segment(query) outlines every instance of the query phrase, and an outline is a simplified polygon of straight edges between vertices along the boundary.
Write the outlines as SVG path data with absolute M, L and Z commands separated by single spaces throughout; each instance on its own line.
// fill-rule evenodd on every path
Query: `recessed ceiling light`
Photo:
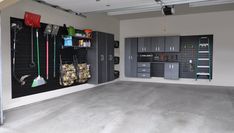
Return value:
M 109 5 L 105 5 L 108 7 L 112 6 L 108 4 Z

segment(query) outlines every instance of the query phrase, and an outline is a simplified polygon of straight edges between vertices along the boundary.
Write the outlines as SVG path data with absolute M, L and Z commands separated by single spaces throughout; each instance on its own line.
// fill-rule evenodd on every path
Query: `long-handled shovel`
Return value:
M 59 26 L 57 25 L 53 25 L 52 31 L 51 34 L 53 36 L 54 40 L 54 53 L 53 62 L 54 60 L 53 65 L 53 76 L 55 79 L 56 75 L 56 37 L 58 33 L 59 29 Z

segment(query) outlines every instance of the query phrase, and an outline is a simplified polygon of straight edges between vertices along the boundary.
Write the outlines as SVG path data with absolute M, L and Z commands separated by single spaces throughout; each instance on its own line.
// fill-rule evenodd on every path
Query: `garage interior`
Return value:
M 0 65 L 0 132 L 5 133 L 54 132 L 61 133 L 65 132 L 70 133 L 76 132 L 83 133 L 163 133 L 202 133 L 234 133 L 234 95 L 233 68 L 234 46 L 233 42 L 234 28 L 234 0 L 148 0 L 144 1 L 136 0 L 117 1 L 113 0 L 96 0 L 90 1 L 76 0 L 59 0 L 55 1 L 49 0 L 0 0 L 0 7 L 0 48 L 1 52 Z

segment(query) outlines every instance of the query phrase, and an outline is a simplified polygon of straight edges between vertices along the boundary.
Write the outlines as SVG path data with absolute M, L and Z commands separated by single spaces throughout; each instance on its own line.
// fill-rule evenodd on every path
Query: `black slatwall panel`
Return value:
M 180 68 L 180 78 L 195 78 L 197 53 L 198 46 L 199 42 L 199 38 L 202 37 L 208 37 L 210 41 L 211 57 L 211 68 L 214 68 L 213 67 L 213 35 L 197 35 L 195 36 L 181 36 L 180 39 L 180 52 L 179 56 Z M 193 61 L 192 69 L 190 69 L 189 59 Z M 207 79 L 207 76 L 200 76 L 200 78 Z M 212 74 L 213 69 L 211 69 L 211 76 Z
M 63 40 L 60 33 L 58 35 L 56 39 L 57 39 L 56 68 L 56 78 L 53 78 L 53 37 L 49 36 L 49 79 L 45 85 L 34 88 L 30 88 L 33 81 L 37 76 L 37 66 L 34 68 L 30 68 L 29 65 L 31 61 L 31 27 L 24 25 L 24 20 L 22 19 L 15 18 L 11 18 L 11 23 L 16 22 L 21 22 L 23 25 L 23 29 L 21 30 L 17 33 L 16 50 L 16 74 L 19 78 L 24 75 L 28 75 L 29 73 L 30 77 L 26 80 L 26 84 L 25 86 L 21 86 L 15 79 L 12 73 L 12 98 L 15 98 L 30 95 L 48 91 L 50 91 L 58 89 L 65 88 L 65 87 L 59 85 L 59 77 L 60 71 L 59 73 L 60 61 L 59 56 L 61 53 L 63 61 L 64 60 L 68 60 L 72 61 L 73 57 L 73 54 L 77 55 L 79 63 L 83 63 L 87 62 L 87 49 L 85 48 L 75 49 L 71 48 L 67 48 L 61 49 L 61 47 L 63 44 Z M 39 39 L 40 55 L 40 59 L 41 75 L 45 80 L 46 78 L 46 37 L 44 34 L 44 30 L 47 24 L 43 23 L 41 23 L 41 27 L 39 30 Z M 11 49 L 13 49 L 13 40 L 14 34 L 13 30 L 11 30 Z M 35 42 L 34 44 L 34 60 L 36 64 L 36 47 Z M 36 40 L 35 35 L 35 28 L 34 30 L 34 43 Z M 13 52 L 11 52 L 11 62 L 13 57 Z M 11 67 L 13 67 L 13 64 L 11 63 Z M 74 85 L 79 85 L 78 83 Z

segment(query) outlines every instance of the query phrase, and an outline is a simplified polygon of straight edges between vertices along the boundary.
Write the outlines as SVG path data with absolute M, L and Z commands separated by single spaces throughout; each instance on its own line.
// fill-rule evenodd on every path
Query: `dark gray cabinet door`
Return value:
M 107 53 L 106 51 L 107 55 L 106 53 L 107 61 L 107 81 L 111 81 L 114 80 L 114 35 L 110 34 L 106 34 L 106 41 Z
M 98 64 L 98 83 L 103 83 L 107 81 L 107 62 L 106 49 L 107 51 L 106 44 L 106 34 L 101 32 L 99 32 L 98 35 L 98 55 L 99 59 Z
M 144 49 L 145 47 L 144 52 L 151 52 L 151 47 L 152 41 L 151 37 L 145 37 L 144 40 Z
M 165 63 L 164 66 L 164 78 L 166 79 L 170 79 L 171 77 L 171 63 Z
M 171 75 L 171 79 L 179 79 L 179 63 L 172 63 L 172 68 L 171 68 L 172 70 L 171 73 L 172 71 Z
M 164 52 L 165 47 L 164 49 L 165 46 L 164 43 L 164 37 L 152 37 L 151 49 L 150 52 Z
M 145 42 L 144 43 L 145 39 L 143 37 L 139 37 L 141 38 L 138 38 L 138 52 L 144 52 L 145 50 L 145 44 L 144 46 Z
M 137 77 L 137 48 L 138 50 L 137 43 L 137 38 L 132 38 L 131 41 L 131 67 L 130 65 L 131 69 L 130 67 L 131 71 L 131 76 L 133 77 Z
M 165 52 L 179 52 L 180 50 L 180 37 L 178 36 L 167 36 L 169 37 L 165 37 Z
M 125 76 L 127 77 L 131 77 L 131 38 L 126 38 L 125 41 Z

